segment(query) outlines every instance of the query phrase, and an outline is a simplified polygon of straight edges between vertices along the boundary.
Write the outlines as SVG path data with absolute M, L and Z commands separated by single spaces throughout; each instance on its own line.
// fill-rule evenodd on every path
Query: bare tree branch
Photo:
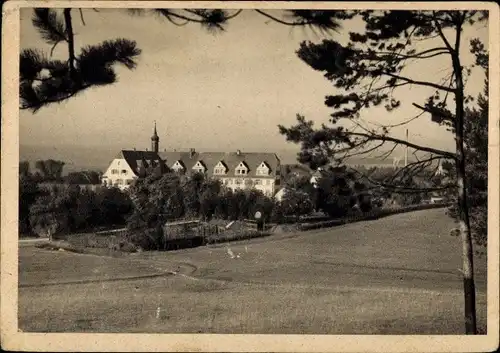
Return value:
M 390 184 L 385 183 L 374 180 L 367 175 L 354 168 L 347 166 L 348 169 L 357 174 L 368 181 L 374 185 L 390 190 L 397 193 L 404 194 L 421 193 L 425 192 L 442 191 L 451 189 L 456 187 L 453 185 L 449 185 L 442 187 L 418 188 L 411 187 L 405 186 L 401 186 Z
M 384 135 L 369 134 L 352 132 L 348 132 L 347 134 L 350 135 L 363 137 L 378 141 L 387 141 L 392 142 L 422 151 L 433 153 L 451 159 L 456 159 L 457 157 L 455 153 L 453 153 L 433 148 L 424 146 L 417 145 L 413 143 L 407 142 L 407 141 Z
M 261 10 L 255 9 L 256 12 L 276 22 L 286 25 L 290 26 L 303 25 L 308 23 L 303 22 L 305 23 L 288 22 L 275 17 Z
M 86 24 L 84 20 L 84 18 L 83 13 L 81 8 L 80 7 L 79 11 L 82 24 L 85 26 Z
M 433 12 L 433 20 L 435 24 L 437 30 L 439 34 L 439 35 L 443 41 L 449 52 L 453 54 L 454 50 L 451 46 L 449 42 L 444 35 L 440 24 L 436 16 L 436 14 L 434 10 Z

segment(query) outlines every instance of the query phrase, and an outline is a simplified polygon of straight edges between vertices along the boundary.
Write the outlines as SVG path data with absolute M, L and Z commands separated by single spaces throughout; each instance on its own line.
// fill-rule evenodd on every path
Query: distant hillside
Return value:
M 19 157 L 20 161 L 28 161 L 33 165 L 37 160 L 46 159 L 52 159 L 64 161 L 66 164 L 64 168 L 64 173 L 83 170 L 88 170 L 105 171 L 111 161 L 118 151 L 117 149 L 109 149 L 98 147 L 66 146 L 56 147 L 40 146 L 24 145 L 20 145 Z
M 82 146 L 63 146 L 53 147 L 22 144 L 20 147 L 20 160 L 30 161 L 33 164 L 38 160 L 43 159 L 54 159 L 64 161 L 66 164 L 64 170 L 65 173 L 74 171 L 87 170 L 105 171 L 109 164 L 120 149 L 120 147 L 106 147 L 92 146 L 88 147 Z M 369 157 L 365 158 L 351 158 L 347 163 L 351 165 L 380 166 L 392 165 L 394 159 L 390 158 L 383 160 L 378 158 Z M 297 164 L 297 151 L 291 150 L 278 150 L 274 152 L 278 155 L 282 164 Z M 409 158 L 410 162 L 414 159 Z

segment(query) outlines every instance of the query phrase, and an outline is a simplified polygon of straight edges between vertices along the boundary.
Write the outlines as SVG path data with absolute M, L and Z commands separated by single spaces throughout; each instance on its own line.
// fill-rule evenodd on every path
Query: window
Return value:
M 116 184 L 118 185 L 122 185 L 123 184 L 123 180 L 121 179 L 117 179 Z
M 228 185 L 229 184 L 229 180 L 227 179 L 225 179 L 224 182 L 225 185 Z
M 266 185 L 270 185 L 270 181 L 268 178 L 266 181 Z
M 246 175 L 248 173 L 248 169 L 244 162 L 240 162 L 236 168 L 235 169 L 236 175 Z
M 226 173 L 225 168 L 221 167 L 218 167 L 214 169 L 214 174 L 219 175 L 224 175 Z
M 200 162 L 202 161 L 198 161 L 193 167 L 192 170 L 193 170 L 198 173 L 205 173 L 206 169 L 204 165 Z
M 262 162 L 257 169 L 257 175 L 269 175 L 269 169 L 268 165 L 264 162 Z
M 112 169 L 111 172 L 111 174 L 118 174 L 118 170 L 116 169 Z
M 222 160 L 215 165 L 214 170 L 214 174 L 223 175 L 225 175 L 227 172 L 227 167 Z
M 239 185 L 243 182 L 239 179 L 235 179 L 234 182 L 236 185 Z
M 126 181 L 126 185 L 131 185 L 133 181 L 133 179 L 127 179 Z
M 258 179 L 257 178 L 254 182 L 255 185 L 261 185 L 262 184 L 262 180 Z
M 122 174 L 127 174 L 127 170 L 123 169 L 121 171 Z

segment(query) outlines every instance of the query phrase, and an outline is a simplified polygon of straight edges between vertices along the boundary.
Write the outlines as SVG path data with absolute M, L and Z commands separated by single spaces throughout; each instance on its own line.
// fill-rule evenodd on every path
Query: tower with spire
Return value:
M 151 138 L 151 145 L 152 151 L 156 152 L 157 154 L 159 151 L 159 136 L 157 135 L 156 122 L 155 120 L 154 125 L 154 132 Z

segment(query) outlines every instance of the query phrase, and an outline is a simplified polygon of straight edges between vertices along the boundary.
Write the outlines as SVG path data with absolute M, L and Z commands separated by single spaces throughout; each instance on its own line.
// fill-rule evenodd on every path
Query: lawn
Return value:
M 461 249 L 459 239 L 450 236 L 449 231 L 454 225 L 444 214 L 444 210 L 428 210 L 392 216 L 374 221 L 364 222 L 297 234 L 277 236 L 165 253 L 155 252 L 131 254 L 123 258 L 111 258 L 27 248 L 20 250 L 19 323 L 23 331 L 64 332 L 120 332 L 257 333 L 401 334 L 408 333 L 435 334 L 463 334 L 463 305 L 460 266 Z M 479 326 L 485 330 L 485 258 L 476 261 L 478 289 Z M 168 271 L 178 271 L 176 276 Z

